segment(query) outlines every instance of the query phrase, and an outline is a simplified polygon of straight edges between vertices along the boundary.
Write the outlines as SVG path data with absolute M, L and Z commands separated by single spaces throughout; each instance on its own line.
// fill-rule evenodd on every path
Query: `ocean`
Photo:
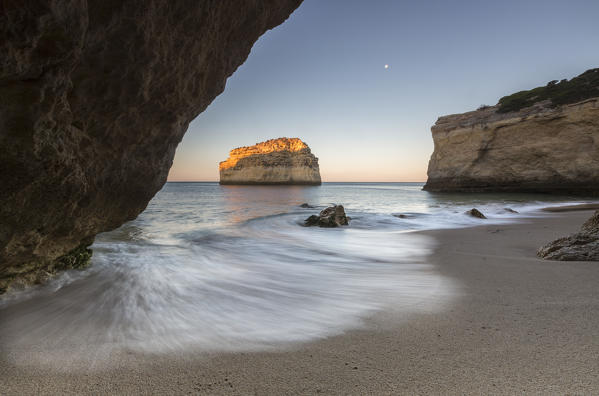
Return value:
M 45 285 L 8 295 L 0 302 L 0 314 L 9 326 L 3 328 L 3 347 L 18 350 L 19 346 L 36 345 L 36 365 L 44 361 L 54 364 L 61 359 L 72 362 L 76 355 L 60 356 L 61 348 L 81 349 L 81 355 L 96 362 L 109 357 L 117 348 L 156 353 L 168 351 L 252 351 L 279 348 L 363 328 L 365 319 L 383 310 L 405 314 L 439 309 L 459 291 L 460 285 L 440 274 L 425 258 L 435 247 L 434 239 L 416 231 L 524 221 L 527 217 L 543 216 L 542 207 L 587 201 L 565 196 L 518 194 L 435 194 L 422 191 L 422 183 L 325 183 L 320 186 L 221 186 L 217 183 L 167 183 L 138 218 L 113 231 L 97 235 L 93 248 L 92 266 L 82 271 L 69 271 Z M 351 219 L 350 226 L 333 229 L 302 227 L 303 219 L 334 203 L 343 205 Z M 487 220 L 476 219 L 463 213 L 475 206 L 487 216 Z M 300 208 L 301 203 L 307 203 L 314 208 Z M 27 359 L 28 354 L 15 354 L 20 359 Z

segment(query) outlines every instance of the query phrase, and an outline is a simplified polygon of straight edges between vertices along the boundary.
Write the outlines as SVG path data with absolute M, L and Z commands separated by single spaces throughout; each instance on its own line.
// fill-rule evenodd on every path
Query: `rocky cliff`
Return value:
M 310 148 L 298 138 L 280 138 L 266 141 L 252 146 L 237 148 L 230 151 L 229 158 L 219 164 L 220 184 L 294 184 L 315 185 L 322 184 L 319 171 L 318 160 L 311 152 Z
M 11 283 L 40 281 L 73 260 L 58 259 L 72 250 L 80 258 L 97 233 L 112 229 L 136 217 L 165 182 L 177 146 L 191 121 L 224 89 L 226 80 L 247 57 L 253 44 L 265 31 L 282 23 L 302 0 L 130 0 L 108 1 L 68 0 L 33 0 L 24 2 L 3 2 L 0 6 L 0 185 L 0 293 Z
M 428 167 L 428 180 L 424 188 L 430 191 L 499 191 L 556 192 L 584 194 L 595 194 L 599 192 L 599 69 L 593 69 L 570 81 L 550 82 L 547 86 L 521 92 L 501 99 L 497 106 L 483 106 L 479 110 L 461 114 L 440 117 L 432 129 L 434 148 Z

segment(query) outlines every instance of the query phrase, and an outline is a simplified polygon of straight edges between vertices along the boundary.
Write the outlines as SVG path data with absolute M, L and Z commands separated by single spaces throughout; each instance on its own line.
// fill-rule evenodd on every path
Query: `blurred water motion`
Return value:
M 475 204 L 495 222 L 512 221 L 514 216 L 501 213 L 506 204 L 524 213 L 545 204 L 527 196 L 486 196 L 485 200 L 428 194 L 413 184 L 326 184 L 321 187 L 222 187 L 213 183 L 168 183 L 139 218 L 113 231 L 98 236 L 94 245 L 93 265 L 83 272 L 70 271 L 46 285 L 6 296 L 0 304 L 0 340 L 3 356 L 20 364 L 45 364 L 61 367 L 99 364 L 117 351 L 130 350 L 149 352 L 187 351 L 243 351 L 262 350 L 334 335 L 363 325 L 364 318 L 386 307 L 405 312 L 434 309 L 450 299 L 456 287 L 424 261 L 434 242 L 425 236 L 405 231 L 417 229 L 465 226 L 479 221 L 463 215 L 464 210 Z M 337 229 L 304 228 L 300 226 L 303 219 L 333 202 L 344 204 L 352 221 L 350 226 Z M 305 201 L 319 208 L 303 209 L 298 206 Z M 410 214 L 405 219 L 391 216 L 398 212 Z

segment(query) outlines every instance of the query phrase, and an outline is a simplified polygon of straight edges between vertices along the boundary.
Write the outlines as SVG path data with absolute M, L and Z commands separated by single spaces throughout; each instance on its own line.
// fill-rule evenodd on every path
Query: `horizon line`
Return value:
M 322 183 L 426 183 L 426 181 L 322 181 Z M 220 181 L 214 180 L 167 180 L 166 183 L 220 183 Z M 292 183 L 288 185 L 293 185 Z

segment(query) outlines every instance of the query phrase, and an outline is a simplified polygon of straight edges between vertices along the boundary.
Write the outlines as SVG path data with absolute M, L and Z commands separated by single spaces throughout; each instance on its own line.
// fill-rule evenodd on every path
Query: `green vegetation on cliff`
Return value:
M 546 86 L 518 92 L 500 99 L 499 104 L 498 113 L 505 113 L 513 111 L 517 111 L 523 108 L 531 106 L 538 102 L 546 100 L 550 100 L 553 107 L 574 103 L 593 97 L 599 97 L 599 68 L 588 70 L 582 74 L 569 80 L 563 80 L 559 82 L 556 80 L 549 82 Z

